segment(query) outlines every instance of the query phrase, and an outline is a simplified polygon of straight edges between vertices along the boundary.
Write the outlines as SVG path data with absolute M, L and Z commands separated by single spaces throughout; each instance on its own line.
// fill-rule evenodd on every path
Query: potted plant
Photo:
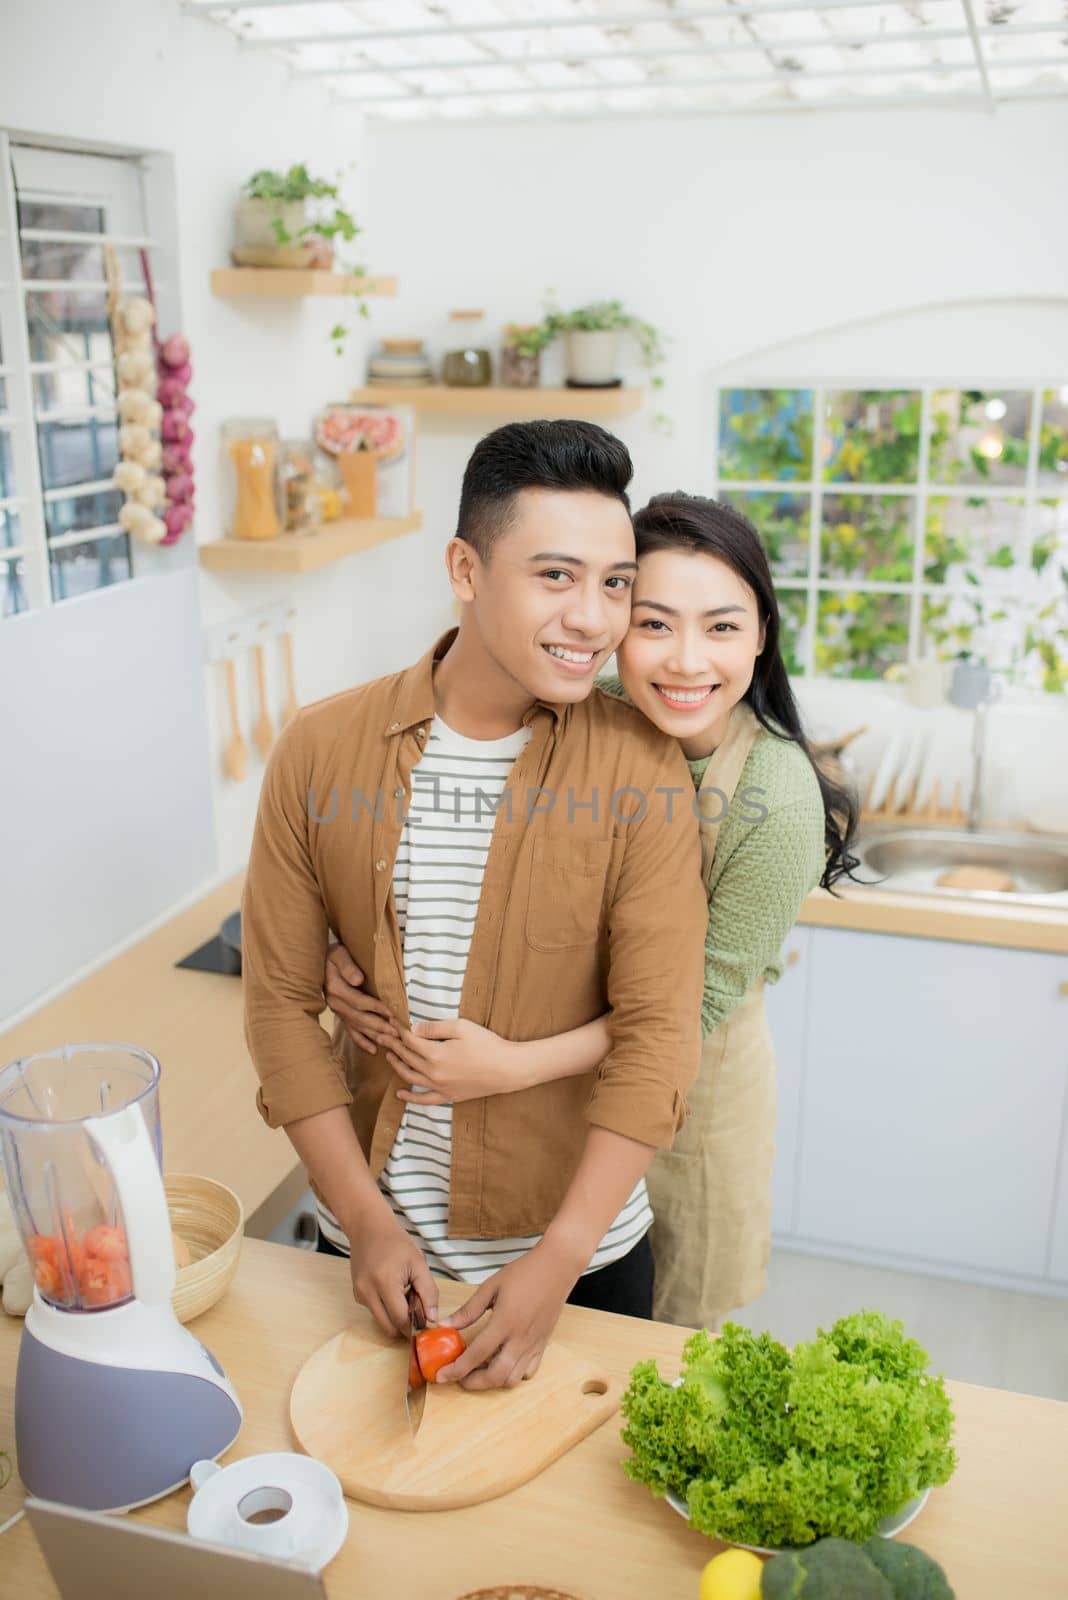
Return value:
M 540 383 L 540 352 L 551 343 L 555 336 L 543 322 L 532 324 L 506 324 L 502 331 L 501 360 L 501 380 L 503 387 L 536 388 Z
M 619 300 L 607 300 L 588 303 L 568 312 L 564 312 L 549 298 L 544 326 L 552 338 L 562 336 L 566 337 L 568 384 L 575 387 L 616 387 L 622 382 L 616 371 L 620 334 L 629 334 L 637 343 L 644 363 L 650 371 L 653 387 L 659 387 L 662 382 L 657 370 L 664 357 L 664 338 L 655 327 L 626 311 Z
M 338 206 L 339 190 L 336 184 L 311 176 L 303 162 L 282 171 L 261 168 L 247 180 L 236 208 L 236 224 L 240 243 L 233 253 L 238 265 L 332 267 L 335 240 L 350 242 L 361 232 L 349 212 Z

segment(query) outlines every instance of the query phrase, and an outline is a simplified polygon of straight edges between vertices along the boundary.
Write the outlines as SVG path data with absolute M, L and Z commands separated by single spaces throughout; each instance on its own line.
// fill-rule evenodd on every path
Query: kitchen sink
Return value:
M 963 833 L 944 830 L 890 827 L 863 834 L 855 850 L 863 865 L 858 875 L 868 883 L 878 878 L 877 887 L 893 891 L 983 898 L 1006 902 L 1040 900 L 1063 895 L 1068 901 L 1068 838 L 1039 838 L 1033 835 L 1004 833 Z M 965 867 L 982 867 L 1007 874 L 1013 881 L 1013 889 L 946 887 L 937 880 L 949 870 Z

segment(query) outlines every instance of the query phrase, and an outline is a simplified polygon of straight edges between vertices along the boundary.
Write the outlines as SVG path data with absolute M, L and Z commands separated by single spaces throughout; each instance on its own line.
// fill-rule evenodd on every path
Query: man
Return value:
M 257 1104 L 270 1126 L 284 1126 L 316 1187 L 329 1237 L 350 1251 L 354 1293 L 387 1332 L 407 1333 L 410 1290 L 435 1321 L 438 1295 L 427 1263 L 480 1286 L 449 1323 L 466 1328 L 490 1308 L 493 1315 L 443 1377 L 473 1388 L 512 1386 L 533 1374 L 563 1306 L 582 1276 L 618 1310 L 651 1315 L 652 1274 L 644 1174 L 655 1148 L 671 1147 L 697 1067 L 706 905 L 686 766 L 677 745 L 616 699 L 591 693 L 595 675 L 627 630 L 636 560 L 627 495 L 632 463 L 622 442 L 591 424 L 559 421 L 507 425 L 480 441 L 465 471 L 456 536 L 446 550 L 451 584 L 462 606 L 462 624 L 413 667 L 306 708 L 284 731 L 266 773 L 242 906 L 247 1037 L 261 1083 Z M 339 1024 L 332 1044 L 320 1027 L 325 954 L 332 929 L 368 979 L 368 990 L 403 1021 L 461 1015 L 516 1040 L 573 1030 L 611 1009 L 612 1049 L 597 1071 L 454 1107 L 402 1108 L 389 1065 L 357 1048 Z

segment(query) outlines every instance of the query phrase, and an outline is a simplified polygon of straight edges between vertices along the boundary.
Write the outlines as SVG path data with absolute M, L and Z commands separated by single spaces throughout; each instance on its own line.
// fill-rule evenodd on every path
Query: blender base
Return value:
M 183 1485 L 195 1460 L 218 1457 L 235 1441 L 241 1427 L 241 1410 L 224 1386 L 190 1372 L 127 1366 L 72 1356 L 38 1339 L 28 1321 L 21 1340 L 15 1394 L 16 1451 L 19 1474 L 27 1490 L 36 1497 L 91 1510 L 120 1512 L 156 1499 Z

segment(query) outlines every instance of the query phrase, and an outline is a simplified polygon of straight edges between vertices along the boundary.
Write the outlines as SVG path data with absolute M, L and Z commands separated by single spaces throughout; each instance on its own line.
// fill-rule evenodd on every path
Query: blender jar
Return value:
M 132 1298 L 139 1262 L 150 1263 L 153 1252 L 171 1249 L 169 1231 L 159 1240 L 162 1154 L 158 1098 L 159 1064 L 151 1054 L 134 1046 L 101 1043 L 70 1045 L 17 1060 L 0 1071 L 0 1156 L 8 1195 L 42 1298 L 63 1311 L 92 1311 L 113 1307 Z

